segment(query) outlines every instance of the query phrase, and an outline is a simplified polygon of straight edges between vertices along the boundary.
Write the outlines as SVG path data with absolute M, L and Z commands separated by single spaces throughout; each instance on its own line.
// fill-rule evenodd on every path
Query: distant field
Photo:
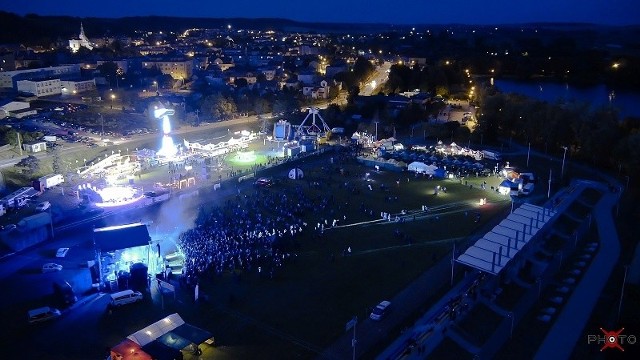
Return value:
M 326 230 L 323 239 L 312 238 L 312 227 L 323 214 L 305 214 L 305 219 L 311 226 L 302 236 L 298 259 L 278 271 L 274 279 L 260 279 L 256 273 L 243 274 L 240 281 L 229 274 L 201 285 L 201 290 L 210 296 L 212 306 L 211 311 L 199 316 L 203 326 L 218 334 L 221 342 L 229 345 L 220 353 L 221 358 L 247 357 L 278 358 L 278 354 L 296 354 L 303 358 L 312 357 L 315 352 L 300 344 L 311 344 L 319 348 L 327 346 L 344 332 L 344 323 L 354 315 L 367 316 L 367 309 L 383 299 L 389 299 L 451 250 L 453 241 L 467 236 L 510 203 L 491 190 L 483 191 L 476 186 L 472 189 L 452 180 L 418 180 L 407 173 L 382 172 L 378 173 L 353 162 L 340 165 L 328 163 L 329 154 L 300 165 L 306 177 L 324 184 L 317 188 L 308 188 L 306 180 L 288 180 L 266 191 L 285 193 L 293 186 L 303 186 L 310 196 L 333 194 L 335 216 L 346 215 L 346 223 L 364 222 L 360 225 Z M 428 214 L 419 214 L 403 223 L 376 221 L 381 211 L 397 213 L 403 210 L 418 210 L 425 204 L 433 210 Z M 289 168 L 285 167 L 266 173 L 276 178 L 284 178 Z M 361 193 L 348 192 L 343 185 L 345 181 L 355 184 Z M 447 186 L 447 194 L 432 195 L 435 185 Z M 411 243 L 393 234 L 397 229 L 411 238 Z M 491 203 L 481 208 L 477 205 L 482 196 Z M 478 178 L 476 182 L 485 181 L 498 183 L 498 178 Z M 375 213 L 373 217 L 360 210 L 361 204 Z M 483 214 L 479 223 L 474 222 L 475 211 Z M 341 176 L 336 168 L 342 168 L 352 176 Z M 352 256 L 342 256 L 347 247 L 352 247 Z M 367 171 L 372 182 L 366 182 L 364 176 Z M 389 191 L 380 190 L 380 184 L 387 186 Z M 367 184 L 372 184 L 373 191 L 368 190 Z M 385 200 L 397 196 L 398 200 Z M 343 211 L 336 210 L 339 204 Z

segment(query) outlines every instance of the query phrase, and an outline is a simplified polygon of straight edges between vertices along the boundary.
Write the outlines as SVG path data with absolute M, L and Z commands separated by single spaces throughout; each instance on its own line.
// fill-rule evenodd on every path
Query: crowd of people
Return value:
M 186 257 L 184 272 L 189 281 L 206 276 L 220 275 L 225 271 L 233 271 L 256 272 L 264 276 L 272 277 L 275 271 L 285 263 L 294 260 L 296 256 L 293 250 L 299 246 L 297 238 L 307 225 L 302 219 L 303 214 L 313 208 L 313 201 L 298 187 L 285 194 L 269 192 L 262 189 L 246 194 L 239 193 L 234 200 L 227 200 L 224 206 L 211 209 L 206 215 L 196 221 L 196 227 L 181 234 L 179 238 L 179 244 Z

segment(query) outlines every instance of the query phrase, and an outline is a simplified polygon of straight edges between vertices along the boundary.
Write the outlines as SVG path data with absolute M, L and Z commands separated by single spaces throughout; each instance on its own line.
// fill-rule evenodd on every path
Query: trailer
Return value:
M 57 136 L 53 135 L 45 135 L 43 139 L 48 142 L 56 142 L 57 140 Z
M 58 185 L 64 182 L 64 178 L 63 175 L 59 174 L 52 174 L 40 178 L 38 179 L 41 185 L 44 189 L 48 189 Z

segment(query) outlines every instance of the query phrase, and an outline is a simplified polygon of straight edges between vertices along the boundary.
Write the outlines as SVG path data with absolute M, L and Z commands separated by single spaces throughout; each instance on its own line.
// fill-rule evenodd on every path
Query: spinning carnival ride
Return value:
M 316 139 L 325 138 L 329 134 L 331 130 L 324 120 L 319 114 L 319 109 L 314 107 L 315 108 L 308 108 L 309 111 L 307 115 L 300 125 L 297 128 L 294 137 L 297 140 L 312 139 Z M 311 117 L 311 125 L 306 125 L 310 117 Z M 316 115 L 320 121 L 316 124 Z

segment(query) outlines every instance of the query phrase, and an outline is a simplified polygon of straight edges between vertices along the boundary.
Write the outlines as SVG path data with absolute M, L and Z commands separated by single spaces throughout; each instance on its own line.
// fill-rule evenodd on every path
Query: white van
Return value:
M 118 292 L 111 295 L 110 305 L 116 307 L 132 303 L 139 301 L 143 299 L 143 295 L 139 292 L 135 292 L 131 290 L 123 290 L 125 291 Z
M 54 319 L 61 316 L 61 312 L 57 309 L 49 307 L 43 307 L 32 310 L 28 311 L 28 323 L 35 323 L 42 322 Z

